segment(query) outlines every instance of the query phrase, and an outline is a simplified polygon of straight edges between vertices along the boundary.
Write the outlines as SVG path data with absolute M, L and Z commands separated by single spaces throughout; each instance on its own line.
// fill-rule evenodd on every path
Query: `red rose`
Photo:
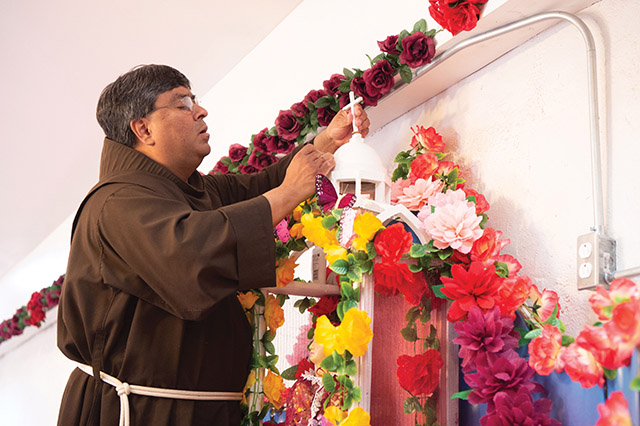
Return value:
M 382 230 L 376 237 L 374 241 L 374 245 L 377 253 L 381 256 L 383 261 L 397 262 L 401 258 L 403 254 L 408 252 L 411 248 L 413 240 L 411 234 L 407 232 L 401 223 L 396 223 Z
M 412 280 L 408 281 L 398 281 L 398 289 L 400 293 L 404 295 L 406 302 L 414 306 L 419 305 L 423 296 L 430 290 L 427 286 L 427 283 L 421 271 L 417 273 L 413 273 Z
M 248 150 L 248 148 L 236 143 L 237 144 L 232 144 L 229 148 L 229 153 L 228 155 L 231 161 L 234 162 L 241 161 L 245 156 Z
M 364 106 L 376 106 L 378 101 L 382 96 L 382 94 L 378 92 L 376 93 L 370 93 L 363 77 L 354 77 L 351 82 L 350 87 L 354 93 L 356 97 L 362 97 Z M 348 104 L 348 94 L 346 98 Z
M 412 68 L 416 68 L 429 63 L 435 54 L 435 45 L 433 39 L 420 32 L 416 32 L 402 39 L 402 46 L 403 50 L 400 55 L 400 62 L 407 65 Z
M 275 156 L 265 154 L 261 152 L 256 149 L 254 149 L 250 155 L 247 164 L 254 167 L 256 170 L 260 170 L 276 162 Z
M 303 100 L 305 104 L 309 102 L 315 104 L 316 101 L 323 97 L 327 95 L 327 93 L 323 90 L 310 90 Z
M 300 379 L 303 373 L 308 372 L 306 371 L 312 370 L 312 372 L 315 368 L 314 364 L 311 362 L 306 358 L 304 358 L 298 363 L 295 375 L 296 380 Z
M 339 106 L 341 109 L 343 108 L 350 103 L 349 93 L 342 93 L 342 91 L 338 98 L 339 102 Z
M 438 159 L 436 155 L 430 152 L 422 154 L 417 157 L 412 161 L 410 166 L 412 175 L 417 178 L 421 178 L 427 180 L 431 177 L 438 167 Z
M 477 24 L 481 8 L 487 0 L 468 1 L 468 0 L 459 2 L 455 7 L 449 7 L 449 0 L 430 0 L 429 12 L 433 19 L 445 29 L 455 35 L 462 31 L 468 31 L 474 28 Z
M 338 86 L 346 79 L 344 75 L 340 74 L 333 74 L 329 79 L 324 81 L 323 84 L 324 89 L 327 93 L 331 95 L 335 95 L 339 93 Z
M 284 139 L 289 140 L 295 140 L 299 135 L 302 129 L 302 125 L 296 119 L 291 111 L 292 110 L 281 110 L 278 116 L 275 121 L 276 128 L 279 136 Z
M 228 166 L 226 165 L 220 160 L 216 164 L 209 174 L 217 174 L 215 173 L 227 174 L 229 173 Z
M 383 295 L 392 296 L 398 294 L 399 288 L 403 282 L 413 282 L 413 274 L 409 269 L 407 264 L 403 263 L 387 262 L 383 260 L 383 262 L 375 263 L 373 268 L 374 286 L 375 291 Z
M 308 309 L 310 312 L 318 317 L 323 315 L 327 315 L 327 316 L 336 311 L 337 306 L 340 300 L 339 296 L 322 296 L 314 306 Z
M 462 188 L 467 197 L 472 196 L 475 198 L 476 210 L 476 214 L 479 214 L 488 211 L 490 207 L 490 205 L 487 200 L 483 195 L 472 189 L 468 188 Z
M 295 146 L 295 142 L 289 140 L 283 139 L 277 136 L 268 138 L 266 141 L 267 147 L 268 152 L 273 153 L 288 154 L 293 150 Z
M 393 55 L 399 55 L 400 53 L 397 49 L 398 35 L 388 36 L 384 41 L 378 41 L 377 43 L 381 51 Z
M 394 84 L 394 79 L 393 75 L 394 71 L 390 63 L 386 60 L 380 60 L 369 69 L 365 71 L 362 76 L 366 86 L 367 92 L 371 95 L 375 95 L 379 94 L 380 96 L 384 95 L 390 91 Z
M 397 372 L 398 381 L 401 387 L 415 396 L 431 396 L 438 386 L 440 373 L 443 363 L 442 357 L 438 351 L 433 349 L 428 349 L 425 353 L 413 356 L 404 355 L 400 356 L 397 360 L 398 367 Z
M 270 152 L 268 146 L 268 142 L 272 137 L 267 134 L 268 129 L 264 128 L 259 132 L 252 137 L 252 141 L 255 148 L 259 151 L 263 153 Z M 232 160 L 235 161 L 240 161 L 238 160 Z
M 308 109 L 305 101 L 301 101 L 296 103 L 291 106 L 291 110 L 294 115 L 301 118 L 305 116 L 309 111 Z
M 324 107 L 322 108 L 318 108 L 317 111 L 318 122 L 320 126 L 328 126 L 331 121 L 335 116 L 336 114 L 338 114 L 329 107 Z
M 40 326 L 45 317 L 45 314 L 43 310 L 43 306 L 41 300 L 42 296 L 40 292 L 34 292 L 30 300 L 27 305 L 27 309 L 29 316 L 25 321 L 27 324 L 34 325 L 38 327 Z
M 255 173 L 259 171 L 260 170 L 251 165 L 246 165 L 240 164 L 238 167 L 238 172 L 239 170 L 240 174 L 251 174 Z

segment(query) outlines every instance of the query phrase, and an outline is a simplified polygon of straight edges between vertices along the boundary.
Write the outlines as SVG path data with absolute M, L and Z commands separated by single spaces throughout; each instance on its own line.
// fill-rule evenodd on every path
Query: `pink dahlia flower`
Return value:
M 562 426 L 559 421 L 549 417 L 552 405 L 551 399 L 543 398 L 539 399 L 534 402 L 529 392 L 520 388 L 514 395 L 507 392 L 498 392 L 494 398 L 495 404 L 495 411 L 485 416 L 480 419 L 481 426 L 504 426 L 525 425 L 548 426 Z
M 444 182 L 430 178 L 428 180 L 420 178 L 415 181 L 414 184 L 407 186 L 402 190 L 402 194 L 397 197 L 399 203 L 411 210 L 418 210 L 424 206 L 431 197 L 441 192 L 444 186 Z

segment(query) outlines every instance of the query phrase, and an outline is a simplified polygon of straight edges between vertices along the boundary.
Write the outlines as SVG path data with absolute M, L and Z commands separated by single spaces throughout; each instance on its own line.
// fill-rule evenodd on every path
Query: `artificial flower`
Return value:
M 371 241 L 378 231 L 384 227 L 381 221 L 372 212 L 366 212 L 356 216 L 353 225 L 353 229 L 357 236 L 353 241 L 352 245 L 355 250 L 366 251 L 366 244 Z
M 257 379 L 256 374 L 258 374 L 258 370 L 251 370 L 248 377 L 242 392 L 243 396 L 242 401 L 243 404 L 247 404 L 247 390 L 249 389 L 256 383 Z
M 420 304 L 424 295 L 432 296 L 432 291 L 428 286 L 423 274 L 422 271 L 416 273 L 412 273 L 412 280 L 399 280 L 396 285 L 398 290 L 405 298 L 406 302 L 411 305 L 416 306 Z
M 265 304 L 264 315 L 266 326 L 273 332 L 283 325 L 285 320 L 284 316 L 284 312 L 282 308 L 279 304 L 277 300 L 272 294 L 268 294 L 265 298 Z
M 328 126 L 334 117 L 336 116 L 337 112 L 332 109 L 330 106 L 325 107 L 317 108 L 316 112 L 317 114 L 318 124 L 321 126 Z
M 273 155 L 267 154 L 254 149 L 249 156 L 247 164 L 254 167 L 257 170 L 261 170 L 266 167 L 276 162 L 277 158 Z
M 558 372 L 562 371 L 562 364 L 560 361 L 560 356 L 563 350 L 562 343 L 562 334 L 557 327 L 548 324 L 544 324 L 541 335 L 533 339 L 529 345 L 529 365 L 539 374 L 545 376 L 551 374 L 554 370 Z
M 269 370 L 263 382 L 263 390 L 266 397 L 278 410 L 284 404 L 284 395 L 285 387 L 283 378 Z
M 350 411 L 346 419 L 339 423 L 339 426 L 370 426 L 370 415 L 360 407 L 357 407 Z
M 292 257 L 284 258 L 277 261 L 276 272 L 276 281 L 277 287 L 284 287 L 294 280 L 294 275 L 295 269 L 298 265 Z
M 452 265 L 451 270 L 452 279 L 444 276 L 440 278 L 444 285 L 442 292 L 453 301 L 447 314 L 447 319 L 451 322 L 455 322 L 465 317 L 472 306 L 477 306 L 484 311 L 492 308 L 496 303 L 501 282 L 492 266 L 488 267 L 481 262 L 472 262 L 469 267 L 468 272 L 461 264 Z
M 45 316 L 41 300 L 42 296 L 41 292 L 34 292 L 30 300 L 27 305 L 27 310 L 29 314 L 29 317 L 25 319 L 25 322 L 30 325 L 35 325 L 36 327 L 40 327 L 43 320 L 44 320 Z
M 547 321 L 557 306 L 557 316 L 559 317 L 561 310 L 558 294 L 552 290 L 544 289 L 542 294 L 535 285 L 532 285 L 531 290 L 530 297 L 535 305 L 539 306 L 536 311 L 541 322 Z
M 398 222 L 391 225 L 386 228 L 377 235 L 374 241 L 374 246 L 377 254 L 381 256 L 383 261 L 394 262 L 398 262 L 402 256 L 410 251 L 412 245 L 413 239 L 410 233 L 406 231 L 404 225 Z
M 605 368 L 614 370 L 628 364 L 634 349 L 635 345 L 625 342 L 619 335 L 612 333 L 606 328 L 587 325 L 580 332 L 575 341 L 576 344 L 588 352 L 600 364 Z
M 595 292 L 590 296 L 589 300 L 593 310 L 598 316 L 599 320 L 605 321 L 611 318 L 613 307 L 620 303 L 635 300 L 640 300 L 640 285 L 628 279 L 622 278 L 611 281 L 609 291 L 598 285 Z
M 295 140 L 299 135 L 302 129 L 302 125 L 298 121 L 290 110 L 281 110 L 278 116 L 275 121 L 276 130 L 280 138 L 287 140 Z
M 332 425 L 339 425 L 342 420 L 346 417 L 346 413 L 341 410 L 336 406 L 328 406 L 325 410 L 323 414 L 324 418 L 328 420 Z
M 254 305 L 257 300 L 258 300 L 259 296 L 256 292 L 250 291 L 246 291 L 248 292 L 239 292 L 237 295 L 238 299 L 245 310 L 250 310 Z
M 431 198 L 428 204 L 421 209 L 418 215 L 426 232 L 434 241 L 434 246 L 442 250 L 450 247 L 463 253 L 469 253 L 475 240 L 479 239 L 484 234 L 479 225 L 482 219 L 475 214 L 475 205 L 467 201 L 462 190 L 448 190 L 445 194 L 440 193 Z M 436 211 L 431 212 L 434 206 Z
M 303 212 L 303 210 L 302 205 L 297 205 L 292 214 L 294 221 L 299 222 L 300 222 Z
M 579 382 L 583 388 L 590 388 L 596 385 L 602 387 L 604 383 L 603 371 L 602 367 L 590 352 L 575 342 L 569 345 L 560 355 L 560 365 L 574 382 Z
M 418 124 L 415 129 L 411 128 L 414 134 L 411 141 L 411 147 L 419 150 L 423 150 L 441 153 L 444 149 L 445 145 L 442 140 L 442 136 L 438 134 L 433 127 L 425 128 Z
M 304 358 L 298 363 L 295 376 L 296 380 L 301 378 L 304 373 L 309 371 L 314 372 L 315 368 L 314 364 L 307 358 Z
M 632 347 L 640 345 L 640 300 L 634 300 L 617 304 L 613 309 L 610 322 L 605 323 L 604 328 L 611 334 L 615 334 L 627 345 Z
M 337 260 L 341 259 L 343 260 L 347 260 L 347 256 L 348 252 L 345 248 L 339 245 L 329 245 L 324 248 L 324 252 L 329 265 L 333 264 Z
M 307 310 L 318 317 L 324 315 L 329 315 L 336 311 L 337 306 L 340 300 L 340 298 L 336 296 L 323 296 L 318 300 L 319 301 Z
M 477 24 L 481 9 L 488 0 L 467 0 L 456 2 L 453 8 L 449 0 L 429 0 L 430 4 L 429 9 L 430 14 L 438 24 L 455 36 L 457 34 L 462 31 L 468 31 L 474 28 Z
M 533 284 L 531 280 L 528 276 L 516 275 L 516 276 L 504 279 L 498 291 L 497 303 L 503 316 L 510 317 L 511 319 L 515 319 L 515 313 L 518 308 L 525 303 L 530 293 Z
M 472 189 L 464 187 L 463 190 L 467 197 L 472 197 L 475 199 L 476 209 L 476 213 L 479 214 L 483 213 L 489 210 L 490 206 L 484 195 Z
M 394 70 L 390 63 L 385 59 L 384 59 L 377 62 L 370 68 L 365 71 L 362 76 L 367 88 L 367 92 L 372 95 L 378 94 L 385 95 L 390 91 L 394 84 Z
M 242 164 L 238 165 L 238 172 L 241 174 L 250 174 L 257 173 L 259 170 L 257 168 L 252 165 L 246 164 Z
M 502 266 L 506 268 L 507 276 L 512 277 L 520 271 L 522 267 L 518 260 L 514 257 L 510 255 L 504 254 L 495 257 L 495 261 L 503 264 Z
M 413 276 L 407 264 L 382 260 L 384 261 L 375 263 L 373 268 L 374 286 L 375 291 L 381 294 L 391 296 L 398 294 L 400 283 L 404 281 L 413 282 Z
M 378 100 L 382 97 L 382 93 L 377 91 L 373 93 L 369 93 L 369 88 L 366 84 L 365 79 L 361 76 L 359 77 L 354 77 L 351 82 L 350 87 L 356 97 L 363 97 L 363 106 L 376 106 Z M 348 102 L 348 95 L 346 98 Z
M 322 222 L 322 216 L 315 216 L 312 214 L 304 214 L 301 218 L 301 222 L 303 226 L 302 232 L 305 238 L 306 238 L 317 246 L 324 248 L 331 245 L 338 245 L 338 242 L 335 230 L 328 230 L 323 227 Z
M 436 349 L 428 349 L 424 353 L 412 356 L 406 355 L 401 355 L 397 360 L 398 367 L 397 372 L 398 381 L 401 387 L 406 390 L 414 396 L 425 396 L 430 397 L 436 389 L 438 385 L 440 376 L 440 371 L 444 363 L 440 354 Z
M 323 82 L 323 88 L 328 94 L 333 96 L 340 93 L 339 88 L 340 84 L 347 78 L 341 74 L 332 74 L 331 77 Z
M 413 184 L 409 185 L 402 189 L 402 194 L 397 196 L 397 204 L 403 205 L 411 210 L 418 210 L 425 206 L 431 197 L 441 192 L 445 184 L 440 180 L 434 180 L 430 177 L 426 179 L 418 178 Z
M 228 153 L 229 159 L 233 162 L 238 162 L 242 160 L 246 155 L 248 150 L 249 149 L 238 143 L 230 145 Z
M 269 138 L 273 138 L 273 136 L 268 135 L 268 129 L 264 128 L 256 134 L 252 136 L 253 147 L 261 152 L 266 152 L 264 153 L 270 152 L 268 147 L 267 142 Z M 247 153 L 245 152 L 243 156 L 238 159 L 233 159 L 239 157 L 232 157 L 230 150 L 229 157 L 234 161 L 240 161 Z
M 381 41 L 377 41 L 377 44 L 381 51 L 393 55 L 399 55 L 400 53 L 397 48 L 397 44 L 399 35 L 390 35 L 385 40 Z
M 353 356 L 360 356 L 364 355 L 373 336 L 373 333 L 370 327 L 371 320 L 366 311 L 360 310 L 356 308 L 350 308 L 344 315 L 342 322 L 338 328 L 338 333 L 346 348 Z
M 332 324 L 326 315 L 323 315 L 317 319 L 314 339 L 318 344 L 322 345 L 325 356 L 329 356 L 336 350 L 339 354 L 343 354 L 345 349 L 345 343 L 342 338 L 337 327 Z
M 430 152 L 419 155 L 411 162 L 410 170 L 411 168 L 411 175 L 416 178 L 421 178 L 426 180 L 430 179 L 438 167 L 438 159 L 436 155 Z
M 489 353 L 495 355 L 499 355 L 507 351 L 512 350 L 518 347 L 519 337 L 519 333 L 513 329 L 513 321 L 507 318 L 502 317 L 498 308 L 495 307 L 485 313 L 477 306 L 472 306 L 468 314 L 467 320 L 458 322 L 454 326 L 458 336 L 452 341 L 460 346 L 459 355 L 462 360 L 462 372 L 468 372 L 474 369 L 476 358 L 481 354 Z
M 407 65 L 412 68 L 418 68 L 430 62 L 435 54 L 435 44 L 433 38 L 428 36 L 419 31 L 403 38 L 401 42 L 402 47 L 402 51 L 400 54 L 400 62 Z
M 294 223 L 289 230 L 289 234 L 291 237 L 295 239 L 299 239 L 304 237 L 303 230 L 304 227 L 303 224 L 298 222 L 299 223 Z
M 628 403 L 621 391 L 616 391 L 611 393 L 608 399 L 602 404 L 598 404 L 597 408 L 600 416 L 595 426 L 633 426 L 628 406 Z
M 561 422 L 549 417 L 552 405 L 551 399 L 541 398 L 534 402 L 530 393 L 524 389 L 518 389 L 515 393 L 503 392 L 497 392 L 494 398 L 495 406 L 495 410 L 480 419 L 481 426 L 512 426 L 516 425 L 545 426 L 561 426 Z
M 287 219 L 283 219 L 278 223 L 274 229 L 275 236 L 276 236 L 278 240 L 285 244 L 290 240 L 290 234 L 288 228 L 288 223 Z
M 484 229 L 482 236 L 475 241 L 469 253 L 470 257 L 473 261 L 477 261 L 493 263 L 504 247 L 510 243 L 510 239 L 500 239 L 502 232 L 489 227 Z
M 229 172 L 228 166 L 223 163 L 222 159 L 217 162 L 213 168 L 213 169 L 208 173 L 213 175 L 214 174 L 218 173 L 223 174 L 228 174 Z M 228 160 L 228 157 L 224 157 L 222 158 L 227 158 Z

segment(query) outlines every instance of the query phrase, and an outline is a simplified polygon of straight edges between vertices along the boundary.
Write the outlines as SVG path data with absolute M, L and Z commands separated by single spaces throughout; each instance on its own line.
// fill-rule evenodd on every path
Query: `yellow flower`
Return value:
M 256 383 L 257 379 L 256 375 L 257 371 L 255 370 L 251 370 L 248 377 L 245 385 L 242 392 L 243 394 L 242 404 L 247 404 L 247 398 L 246 391 L 249 389 Z
M 324 414 L 323 414 L 326 419 L 334 425 L 338 425 L 344 418 L 345 416 L 345 412 L 341 411 L 338 407 L 334 406 L 330 406 L 325 409 Z
M 294 271 L 296 266 L 298 266 L 292 258 L 288 258 L 284 259 L 280 259 L 277 263 L 276 272 L 276 283 L 277 287 L 284 287 L 288 284 L 293 281 L 294 277 Z
M 284 401 L 283 394 L 285 387 L 284 382 L 282 377 L 276 374 L 271 371 L 269 371 L 266 377 L 263 382 L 263 390 L 265 395 L 274 406 L 279 409 L 282 405 Z
M 302 223 L 296 223 L 289 229 L 289 233 L 291 237 L 295 239 L 299 239 L 303 237 L 303 227 Z
M 355 308 L 351 308 L 345 314 L 342 322 L 338 328 L 338 332 L 341 341 L 343 341 L 346 349 L 354 356 L 360 356 L 364 355 L 373 336 L 373 333 L 370 327 L 371 320 L 368 316 L 367 312 Z
M 266 326 L 274 333 L 278 328 L 284 324 L 284 312 L 278 303 L 277 299 L 271 294 L 268 294 L 265 299 L 265 307 L 264 314 Z
M 306 238 L 317 246 L 324 248 L 330 245 L 338 245 L 338 243 L 335 230 L 327 230 L 322 225 L 322 216 L 315 217 L 311 214 L 304 214 L 301 219 L 303 227 L 302 233 Z
M 299 205 L 294 209 L 293 214 L 293 218 L 296 222 L 300 222 L 301 218 L 303 212 L 302 205 Z
M 331 245 L 324 248 L 324 251 L 329 264 L 330 266 L 334 262 L 339 259 L 347 260 L 347 250 L 339 245 Z
M 344 421 L 339 424 L 339 426 L 370 426 L 370 415 L 360 407 L 356 407 L 349 413 L 348 417 Z
M 314 337 L 315 341 L 323 346 L 323 351 L 325 356 L 332 354 L 336 350 L 340 354 L 344 354 L 345 347 L 339 332 L 339 328 L 332 325 L 326 315 L 322 315 L 317 321 Z
M 245 310 L 250 310 L 254 305 L 256 301 L 259 297 L 255 292 L 249 291 L 248 292 L 240 293 L 239 292 L 237 296 L 241 304 Z
M 384 227 L 379 219 L 371 212 L 366 212 L 357 216 L 354 221 L 354 231 L 358 236 L 353 240 L 352 247 L 357 250 L 364 251 L 366 250 L 366 244 L 371 241 L 377 232 Z

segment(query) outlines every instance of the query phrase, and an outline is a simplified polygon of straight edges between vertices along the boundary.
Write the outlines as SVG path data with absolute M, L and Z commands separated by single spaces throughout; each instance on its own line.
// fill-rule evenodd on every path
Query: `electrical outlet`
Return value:
M 577 281 L 579 290 L 594 289 L 599 285 L 609 288 L 605 278 L 607 273 L 613 273 L 616 268 L 616 259 L 615 254 L 616 244 L 614 240 L 606 236 L 600 235 L 596 230 L 578 237 L 577 258 Z

